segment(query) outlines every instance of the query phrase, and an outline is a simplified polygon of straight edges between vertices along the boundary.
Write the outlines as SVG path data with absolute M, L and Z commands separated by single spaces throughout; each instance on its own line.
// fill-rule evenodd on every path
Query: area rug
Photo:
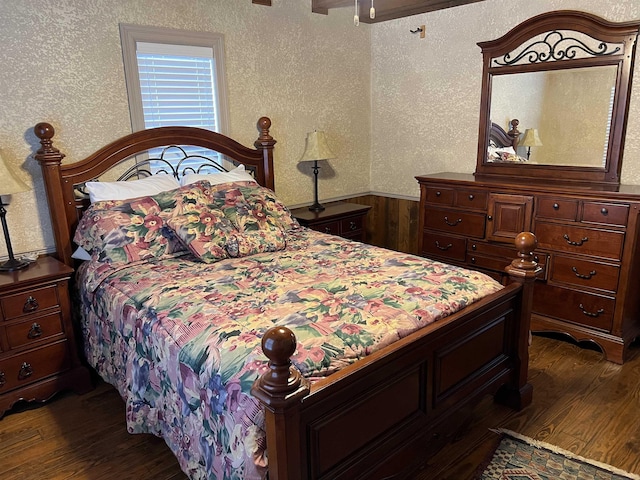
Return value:
M 496 430 L 501 436 L 498 446 L 490 459 L 481 466 L 473 480 L 632 480 L 640 480 L 640 476 L 622 471 L 614 467 L 587 459 L 576 455 L 552 445 L 529 438 L 508 430 Z

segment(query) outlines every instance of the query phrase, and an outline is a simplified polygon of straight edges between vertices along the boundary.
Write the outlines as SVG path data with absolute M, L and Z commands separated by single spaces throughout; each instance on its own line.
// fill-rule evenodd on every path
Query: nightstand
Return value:
M 306 207 L 297 208 L 291 211 L 292 215 L 296 218 L 301 225 L 320 232 L 341 236 L 350 239 L 362 242 L 365 240 L 366 215 L 371 206 L 342 202 L 333 202 L 324 205 L 326 209 L 320 212 L 311 211 Z
M 93 388 L 88 369 L 81 364 L 75 339 L 68 285 L 73 269 L 51 257 L 43 257 L 22 270 L 0 273 L 0 418 L 19 400 L 44 402 L 61 390 L 70 389 L 83 394 Z

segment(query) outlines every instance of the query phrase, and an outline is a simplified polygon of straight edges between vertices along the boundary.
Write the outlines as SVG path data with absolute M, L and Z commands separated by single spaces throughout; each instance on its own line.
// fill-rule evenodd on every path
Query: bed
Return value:
M 489 140 L 487 156 L 487 161 L 491 163 L 498 163 L 509 162 L 513 163 L 524 162 L 528 162 L 527 158 L 517 155 L 516 151 L 518 146 L 520 132 L 516 129 L 520 122 L 514 118 L 510 123 L 512 127 L 507 133 L 501 126 L 495 123 L 491 122 L 489 133 Z
M 252 149 L 218 133 L 186 127 L 165 127 L 137 132 L 110 143 L 82 161 L 62 164 L 63 154 L 53 144 L 54 128 L 42 122 L 33 129 L 42 144 L 34 156 L 41 164 L 56 242 L 56 257 L 78 269 L 76 287 L 86 356 L 92 367 L 117 388 L 126 403 L 128 431 L 152 433 L 163 437 L 190 478 L 268 478 L 272 480 L 406 478 L 451 435 L 460 410 L 487 393 L 499 402 L 520 410 L 532 401 L 532 387 L 527 381 L 529 327 L 533 286 L 538 266 L 532 261 L 535 237 L 525 231 L 514 240 L 520 256 L 507 268 L 512 281 L 503 286 L 478 273 L 300 228 L 274 194 L 273 155 L 275 141 L 270 134 L 271 121 L 263 116 L 258 122 L 259 136 Z M 171 191 L 132 200 L 92 201 L 86 196 L 87 183 L 152 148 L 192 145 L 220 152 L 227 160 L 250 171 L 252 178 L 214 184 L 189 167 L 196 180 Z M 172 224 L 171 235 L 162 238 L 160 253 L 154 252 L 158 223 Z M 128 234 L 116 234 L 124 216 L 145 210 L 144 222 L 127 220 Z M 86 246 L 92 258 L 79 265 L 73 252 L 79 243 Z M 121 179 L 150 173 L 136 163 L 121 175 Z M 108 216 L 111 228 L 100 230 L 95 226 Z M 109 244 L 95 250 L 87 238 Z M 433 295 L 444 297 L 427 307 L 426 300 Z

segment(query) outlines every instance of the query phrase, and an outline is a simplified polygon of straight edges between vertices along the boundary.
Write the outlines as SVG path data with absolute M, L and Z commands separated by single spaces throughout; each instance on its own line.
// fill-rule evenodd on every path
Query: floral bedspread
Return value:
M 158 261 L 131 263 L 113 270 L 95 262 L 85 262 L 78 274 L 94 286 L 81 288 L 85 347 L 88 360 L 106 381 L 116 386 L 126 403 L 127 426 L 130 433 L 147 432 L 163 437 L 176 456 L 184 472 L 192 479 L 264 479 L 267 464 L 262 409 L 249 393 L 254 380 L 265 370 L 266 360 L 259 345 L 263 333 L 273 325 L 287 325 L 299 340 L 293 363 L 310 379 L 326 376 L 368 354 L 501 288 L 500 284 L 480 273 L 303 229 L 288 231 L 285 250 L 207 264 L 195 261 L 190 254 Z

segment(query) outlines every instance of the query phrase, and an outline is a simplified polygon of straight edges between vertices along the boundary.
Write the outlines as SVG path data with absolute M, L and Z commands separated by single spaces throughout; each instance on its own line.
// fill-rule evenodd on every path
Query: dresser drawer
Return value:
M 611 297 L 584 292 L 537 282 L 534 291 L 533 312 L 605 331 L 611 331 L 615 304 L 615 299 Z
M 450 237 L 431 232 L 425 232 L 423 239 L 422 254 L 428 256 L 433 255 L 463 262 L 465 261 L 466 247 L 466 239 L 462 238 Z
M 498 270 L 503 271 L 505 267 L 511 263 L 514 259 L 518 258 L 518 251 L 514 248 L 497 244 L 478 241 L 473 241 L 468 243 L 468 249 L 467 256 L 469 263 L 480 266 L 484 268 L 495 268 L 490 265 L 496 265 Z M 534 252 L 534 259 L 542 270 L 538 275 L 536 279 L 546 279 L 546 274 L 547 254 Z M 494 258 L 497 258 L 501 262 L 495 263 Z M 472 261 L 475 256 L 476 261 Z
M 606 224 L 622 226 L 626 226 L 629 212 L 629 205 L 594 202 L 585 202 L 583 207 L 582 222 Z
M 579 200 L 561 199 L 550 197 L 540 197 L 538 201 L 536 212 L 536 217 L 541 218 L 568 220 L 574 221 L 577 220 Z
M 426 202 L 439 204 L 441 205 L 450 206 L 454 204 L 454 200 L 455 194 L 454 190 L 449 188 L 443 188 L 428 186 L 430 187 L 424 187 L 425 197 Z
M 480 191 L 474 191 L 460 190 L 456 192 L 455 205 L 459 207 L 475 209 L 480 210 L 485 210 L 487 206 L 488 198 L 488 193 Z
M 70 358 L 67 343 L 65 340 L 59 342 L 29 351 L 0 360 L 0 394 L 4 392 L 33 383 L 39 380 L 63 371 L 69 369 L 70 365 Z
M 538 240 L 539 248 L 544 248 L 552 250 L 559 250 L 614 259 L 620 259 L 622 254 L 622 249 L 624 241 L 624 233 L 575 226 L 537 222 L 535 229 L 535 233 Z
M 550 275 L 550 281 L 609 291 L 616 292 L 618 284 L 620 266 L 586 260 L 560 255 L 555 255 L 553 259 L 553 266 Z
M 484 237 L 486 216 L 484 214 L 463 212 L 464 211 L 447 210 L 435 208 L 425 208 L 425 226 L 437 230 L 463 235 L 480 238 Z
M 58 335 L 63 333 L 61 313 L 57 312 L 51 314 L 21 322 L 7 325 L 5 329 L 7 336 L 9 347 L 13 349 L 25 346 L 32 343 Z
M 47 309 L 53 307 L 58 306 L 59 302 L 57 292 L 57 288 L 54 284 L 49 286 L 24 292 L 8 295 L 0 299 L 4 319 L 8 320 Z

